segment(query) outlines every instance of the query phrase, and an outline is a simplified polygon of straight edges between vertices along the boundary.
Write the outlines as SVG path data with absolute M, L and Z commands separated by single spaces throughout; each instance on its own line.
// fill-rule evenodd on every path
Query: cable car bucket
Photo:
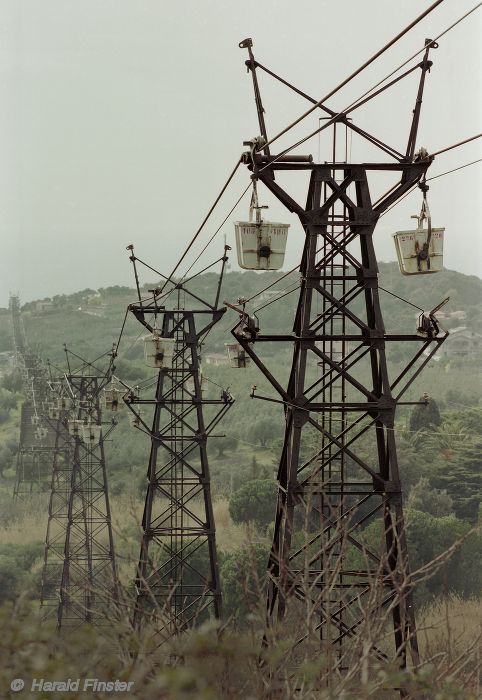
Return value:
M 57 406 L 56 404 L 52 403 L 48 405 L 48 415 L 49 419 L 54 420 L 59 420 L 60 418 L 60 411 Z
M 249 221 L 241 221 L 235 222 L 235 233 L 238 265 L 243 269 L 258 270 L 278 270 L 283 266 L 285 254 L 289 224 L 264 221 L 261 216 L 261 210 L 269 207 L 258 205 L 256 181 L 253 181 L 253 191 L 250 204 Z M 256 213 L 254 222 L 253 217 L 254 210 Z
M 116 412 L 124 406 L 121 390 L 116 386 L 112 384 L 109 388 L 104 389 L 104 396 L 105 406 L 108 411 Z
M 153 333 L 144 337 L 144 348 L 145 364 L 150 367 L 158 368 L 159 369 L 172 367 L 175 345 L 175 339 L 163 337 L 154 329 Z
M 231 368 L 247 368 L 251 362 L 251 359 L 242 346 L 238 343 L 224 343 L 226 348 Z
M 70 419 L 67 423 L 68 431 L 69 435 L 75 438 L 81 439 L 81 433 L 83 425 L 83 421 L 76 419 Z
M 87 444 L 94 445 L 99 444 L 101 439 L 101 432 L 102 430 L 101 426 L 95 423 L 89 422 L 82 425 L 82 437 L 83 441 Z
M 426 195 L 428 187 L 424 182 L 419 185 L 423 193 L 423 201 L 420 214 L 410 217 L 418 220 L 417 230 L 398 231 L 393 236 L 400 270 L 403 275 L 428 274 L 439 272 L 443 269 L 443 252 L 444 228 L 432 228 L 431 217 Z M 427 228 L 423 228 L 425 219 L 427 223 Z

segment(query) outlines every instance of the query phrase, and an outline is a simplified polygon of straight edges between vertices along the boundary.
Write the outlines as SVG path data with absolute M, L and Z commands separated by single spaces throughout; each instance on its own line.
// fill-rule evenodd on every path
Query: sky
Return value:
M 125 245 L 135 244 L 137 255 L 167 275 L 204 217 L 243 150 L 242 142 L 259 133 L 250 77 L 245 70 L 246 52 L 237 47 L 242 38 L 253 37 L 256 59 L 319 100 L 432 3 L 418 0 L 346 0 L 336 3 L 326 0 L 184 0 L 178 3 L 151 0 L 0 0 L 0 233 L 1 243 L 0 306 L 7 306 L 9 292 L 19 292 L 23 302 L 88 288 L 134 284 Z M 418 143 L 433 152 L 480 132 L 482 112 L 482 7 L 443 37 L 431 55 L 434 64 L 426 83 Z M 482 162 L 431 182 L 429 196 L 433 226 L 445 226 L 445 267 L 482 277 L 481 199 Z M 391 49 L 326 103 L 339 112 L 382 78 L 475 5 L 475 0 L 446 0 Z M 397 148 L 405 148 L 419 73 L 356 112 L 355 122 Z M 306 110 L 307 103 L 264 75 L 259 75 L 269 135 L 273 135 Z M 395 260 L 392 233 L 412 227 L 410 216 L 420 210 L 420 192 L 413 193 L 379 221 L 375 235 L 379 260 Z M 230 210 L 250 180 L 247 170 L 241 167 L 181 271 L 187 268 Z M 293 216 L 260 187 L 260 199 L 270 207 L 265 217 L 291 223 L 285 268 L 297 264 L 303 240 L 302 229 Z M 428 173 L 433 176 L 482 157 L 482 138 L 436 158 Z M 200 262 L 206 264 L 220 255 L 224 236 L 234 248 L 234 221 L 248 217 L 249 196 L 244 197 Z M 313 114 L 277 143 L 285 148 L 318 126 L 318 114 Z M 324 138 L 315 137 L 297 150 L 323 160 L 330 158 Z M 348 145 L 352 161 L 381 158 L 355 139 Z M 306 182 L 295 178 L 287 183 L 300 202 L 305 198 Z M 230 269 L 238 269 L 233 254 Z

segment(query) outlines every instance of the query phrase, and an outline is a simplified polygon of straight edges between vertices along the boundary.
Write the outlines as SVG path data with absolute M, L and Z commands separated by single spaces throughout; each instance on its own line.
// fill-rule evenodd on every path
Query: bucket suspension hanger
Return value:
M 261 210 L 269 208 L 265 205 L 260 205 L 258 200 L 257 183 L 257 177 L 252 176 L 252 193 L 249 212 L 249 220 L 235 222 L 235 233 L 238 263 L 242 269 L 263 270 L 279 270 L 283 265 L 284 261 L 289 224 L 264 220 L 261 215 Z
M 405 275 L 435 273 L 443 270 L 443 248 L 444 228 L 433 228 L 431 216 L 427 195 L 429 188 L 424 177 L 418 186 L 422 192 L 423 198 L 420 213 L 411 217 L 417 220 L 416 230 L 400 231 L 394 234 L 394 238 L 400 270 Z
M 412 216 L 412 218 L 416 218 L 418 222 L 418 229 L 424 229 L 424 221 L 427 221 L 427 236 L 426 240 L 421 247 L 416 242 L 415 251 L 417 258 L 417 267 L 418 271 L 422 271 L 422 263 L 426 261 L 427 269 L 430 270 L 430 245 L 432 234 L 431 215 L 427 198 L 427 194 L 429 187 L 424 179 L 419 185 L 419 187 L 423 194 L 422 207 L 419 215 Z
M 257 190 L 257 180 L 253 178 L 252 183 L 253 189 L 250 203 L 249 218 L 249 222 L 252 223 L 253 221 L 253 214 L 255 211 L 255 224 L 262 224 L 261 211 L 263 209 L 268 209 L 268 205 L 259 205 L 258 195 Z

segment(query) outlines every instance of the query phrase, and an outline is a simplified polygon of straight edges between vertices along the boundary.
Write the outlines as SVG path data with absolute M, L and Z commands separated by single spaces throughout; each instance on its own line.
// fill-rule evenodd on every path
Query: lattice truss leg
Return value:
M 200 338 L 215 321 L 206 326 L 203 315 L 207 312 L 167 311 L 162 313 L 162 338 L 175 338 L 175 347 L 172 365 L 159 370 L 155 398 L 145 400 L 131 393 L 125 400 L 134 414 L 137 425 L 151 436 L 151 447 L 147 477 L 147 490 L 142 525 L 143 534 L 136 581 L 137 603 L 134 620 L 138 629 L 153 615 L 156 643 L 161 644 L 170 637 L 210 616 L 220 617 L 221 597 L 207 448 L 207 439 L 234 401 L 227 392 L 219 399 L 207 399 L 203 397 L 199 350 Z M 196 329 L 196 316 L 202 328 Z M 216 311 L 216 321 L 223 315 Z
M 372 205 L 368 183 L 369 167 L 350 165 L 312 165 L 306 208 L 297 205 L 265 170 L 259 177 L 276 196 L 298 213 L 306 234 L 301 266 L 301 282 L 293 335 L 258 335 L 253 344 L 242 320 L 232 333 L 279 393 L 285 408 L 286 428 L 278 475 L 279 486 L 273 542 L 269 564 L 268 625 L 289 621 L 299 631 L 298 642 L 321 642 L 332 663 L 341 670 L 356 662 L 367 644 L 379 662 L 398 654 L 404 666 L 407 648 L 418 661 L 400 481 L 394 432 L 395 409 L 399 400 L 444 340 L 386 334 L 379 299 L 377 266 L 372 235 L 380 212 L 418 181 L 428 164 L 398 165 L 404 176 L 378 207 Z M 287 389 L 268 369 L 262 355 L 263 342 L 293 341 L 293 359 Z M 385 344 L 393 340 L 419 344 L 413 359 L 395 379 L 389 380 Z M 363 541 L 362 528 L 378 518 L 380 525 L 379 548 L 373 549 Z M 367 460 L 359 440 L 369 433 L 376 447 L 376 458 Z M 392 627 L 392 644 L 385 628 Z
M 60 412 L 57 423 L 57 450 L 54 457 L 42 583 L 42 606 L 44 618 L 56 616 L 58 628 L 75 628 L 86 622 L 99 626 L 108 622 L 119 601 L 119 590 L 114 548 L 104 449 L 104 442 L 114 423 L 103 433 L 100 394 L 109 376 L 93 376 L 83 373 L 66 375 L 66 389 L 70 397 L 68 407 Z
M 46 534 L 41 590 L 41 614 L 44 619 L 57 618 L 59 609 L 60 595 L 60 589 L 64 564 L 66 537 L 69 521 L 69 505 L 72 488 L 72 469 L 74 445 L 67 428 L 67 411 L 61 411 L 55 424 L 56 440 L 52 463 L 51 490 L 48 509 L 48 522 Z

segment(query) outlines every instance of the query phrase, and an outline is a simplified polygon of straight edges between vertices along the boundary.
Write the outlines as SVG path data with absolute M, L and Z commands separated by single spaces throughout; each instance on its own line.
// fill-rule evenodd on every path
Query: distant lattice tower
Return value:
M 68 420 L 73 407 L 73 398 L 67 393 L 68 389 L 67 383 L 60 379 L 51 383 L 51 393 L 48 411 L 48 421 L 55 434 L 55 448 L 52 455 L 51 475 L 51 489 L 48 510 L 48 522 L 46 535 L 41 586 L 41 614 L 44 619 L 57 618 L 58 614 L 60 597 L 60 588 L 64 564 L 66 536 L 69 519 L 69 505 L 72 488 L 72 471 L 74 444 L 68 429 Z
M 21 316 L 19 296 L 11 296 L 10 304 L 16 367 L 21 373 L 24 394 L 26 399 L 21 406 L 20 433 L 16 465 L 16 475 L 14 489 L 14 498 L 47 491 L 50 484 L 52 453 L 55 443 L 55 434 L 43 419 L 48 392 L 48 371 L 40 357 L 29 349 Z
M 137 601 L 133 624 L 138 629 L 151 623 L 154 644 L 159 645 L 180 632 L 200 623 L 208 617 L 220 618 L 221 612 L 221 590 L 215 538 L 215 529 L 207 448 L 207 440 L 234 401 L 228 391 L 223 391 L 215 398 L 206 398 L 200 363 L 200 347 L 203 338 L 224 314 L 225 308 L 218 309 L 219 291 L 227 258 L 224 256 L 214 305 L 195 296 L 195 310 L 186 310 L 181 302 L 188 290 L 179 283 L 175 296 L 177 302 L 172 310 L 161 308 L 155 291 L 151 300 L 130 305 L 130 310 L 151 333 L 144 338 L 147 364 L 158 369 L 155 397 L 145 398 L 131 391 L 124 398 L 133 415 L 135 424 L 150 435 L 151 444 L 146 483 L 146 495 L 142 526 L 142 540 L 136 579 Z M 135 263 L 134 253 L 130 259 Z
M 58 403 L 57 429 L 58 449 L 54 460 L 42 582 L 42 606 L 45 618 L 56 615 L 58 628 L 71 629 L 87 623 L 99 626 L 107 623 L 119 603 L 119 588 L 113 538 L 104 447 L 104 442 L 115 424 L 112 420 L 103 421 L 101 408 L 102 394 L 112 375 L 111 367 L 106 373 L 97 372 L 92 363 L 82 362 L 82 367 L 67 372 Z

